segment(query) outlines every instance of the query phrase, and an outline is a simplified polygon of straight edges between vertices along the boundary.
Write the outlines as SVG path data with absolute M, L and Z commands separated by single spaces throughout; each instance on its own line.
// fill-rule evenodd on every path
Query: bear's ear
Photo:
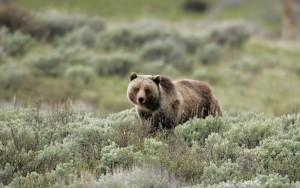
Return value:
M 157 76 L 153 76 L 152 79 L 156 84 L 160 84 L 161 78 L 161 76 L 159 75 L 155 75 Z
M 137 79 L 137 75 L 134 71 L 133 73 L 131 73 L 130 77 L 130 81 L 134 80 L 136 77 Z

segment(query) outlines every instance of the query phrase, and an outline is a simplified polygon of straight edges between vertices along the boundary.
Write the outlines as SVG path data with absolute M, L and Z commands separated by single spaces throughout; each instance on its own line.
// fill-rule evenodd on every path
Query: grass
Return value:
M 250 20 L 260 24 L 266 24 L 274 28 L 278 28 L 280 25 L 280 2 L 271 0 L 263 1 L 247 1 L 231 7 L 226 5 L 215 9 L 219 9 L 213 14 L 212 13 L 206 14 L 186 12 L 182 8 L 183 0 L 154 0 L 150 1 L 142 0 L 124 0 L 120 1 L 114 0 L 89 0 L 89 3 L 79 0 L 53 0 L 46 3 L 41 0 L 17 0 L 18 4 L 32 10 L 39 11 L 54 9 L 71 13 L 80 13 L 90 15 L 97 15 L 110 20 L 124 20 L 122 21 L 134 20 L 144 18 L 153 18 L 176 21 L 182 20 L 185 21 L 194 20 L 194 21 L 213 17 L 220 20 Z M 216 2 L 208 1 L 212 4 Z M 269 6 L 271 2 L 272 6 Z
M 198 17 L 189 13 L 188 15 L 180 9 L 181 3 L 182 5 L 182 0 L 166 0 L 162 1 L 158 0 L 149 1 L 133 0 L 125 0 L 119 1 L 113 0 L 101 0 L 99 1 L 95 0 L 91 0 L 87 3 L 80 0 L 73 0 L 71 1 L 67 0 L 59 1 L 61 0 L 56 0 L 49 2 L 48 1 L 46 5 L 42 0 L 19 0 L 18 3 L 26 8 L 30 8 L 34 10 L 41 10 L 56 9 L 65 11 L 69 12 L 80 12 L 84 14 L 91 15 L 98 15 L 107 18 L 124 20 L 136 18 L 137 16 L 142 17 L 148 17 L 154 15 L 159 18 L 163 18 L 174 19 L 185 17 L 187 15 L 187 17 Z

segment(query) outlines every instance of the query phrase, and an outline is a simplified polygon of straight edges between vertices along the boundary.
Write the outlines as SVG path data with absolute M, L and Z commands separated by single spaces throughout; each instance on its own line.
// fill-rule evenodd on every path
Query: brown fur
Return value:
M 188 80 L 186 79 L 173 81 L 168 78 L 163 76 L 139 75 L 133 73 L 130 78 L 131 82 L 129 84 L 127 93 L 129 99 L 135 106 L 142 123 L 151 123 L 152 127 L 157 128 L 161 127 L 166 128 L 172 128 L 178 124 L 183 123 L 193 117 L 204 118 L 210 115 L 215 116 L 222 116 L 222 111 L 217 99 L 214 96 L 210 87 L 207 83 L 195 80 Z

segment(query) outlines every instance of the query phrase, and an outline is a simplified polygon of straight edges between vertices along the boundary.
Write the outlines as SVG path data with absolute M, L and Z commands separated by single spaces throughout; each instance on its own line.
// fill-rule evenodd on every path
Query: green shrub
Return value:
M 222 54 L 222 48 L 217 44 L 213 43 L 209 43 L 202 48 L 198 49 L 196 53 L 197 62 L 201 63 L 202 64 L 213 64 L 218 63 L 221 58 Z
M 268 139 L 263 142 L 263 143 L 261 147 L 257 148 L 256 153 L 257 151 L 258 158 L 260 162 L 264 167 L 264 171 L 268 173 L 278 173 L 283 176 L 287 176 L 290 180 L 297 181 L 300 179 L 300 169 L 298 168 L 300 164 L 300 155 L 299 151 L 300 147 L 300 143 L 296 141 L 288 140 Z
M 241 150 L 238 146 L 237 144 L 229 142 L 226 138 L 224 138 L 218 134 L 216 133 L 211 133 L 205 141 L 205 143 L 204 147 L 200 147 L 199 145 L 195 143 L 192 147 L 192 149 L 195 155 L 197 155 L 202 159 L 203 159 L 208 163 L 212 162 L 218 165 L 219 165 L 229 160 L 234 161 L 237 159 L 240 154 Z
M 211 185 L 216 184 L 222 182 L 233 180 L 239 175 L 238 169 L 238 165 L 234 163 L 228 162 L 227 162 L 220 166 L 215 165 L 217 164 L 212 163 L 208 166 L 204 168 L 203 177 L 203 184 L 207 186 L 207 185 Z
M 90 18 L 87 18 L 85 22 L 87 22 L 84 24 L 95 32 L 100 32 L 106 29 L 106 25 L 104 20 L 103 19 L 99 17 L 94 16 Z
M 90 19 L 80 15 L 70 15 L 64 14 L 60 12 L 54 11 L 50 11 L 46 12 L 40 13 L 35 16 L 35 24 L 37 24 L 42 29 L 45 34 L 46 37 L 51 39 L 55 37 L 62 36 L 63 36 L 72 31 L 81 27 L 86 26 L 93 30 L 93 31 L 97 32 L 101 31 L 105 29 L 105 24 L 103 20 L 101 18 L 95 17 L 90 18 Z
M 205 119 L 194 119 L 176 127 L 175 130 L 175 134 L 181 139 L 189 144 L 191 144 L 194 142 L 198 143 L 201 145 L 205 143 L 205 141 L 211 133 L 217 133 L 222 132 L 225 128 L 224 122 L 221 118 L 217 118 L 209 117 Z
M 244 149 L 238 154 L 240 154 L 236 161 L 237 165 L 238 164 L 240 172 L 240 178 L 243 179 L 250 180 L 248 179 L 253 179 L 258 173 L 262 171 L 263 168 L 259 162 L 258 157 L 254 149 Z
M 0 66 L 0 85 L 2 89 L 14 89 L 23 88 L 25 85 L 30 84 L 31 80 L 31 74 L 29 70 L 25 67 L 24 66 L 11 63 L 5 63 L 1 65 Z
M 231 141 L 237 143 L 241 146 L 244 146 L 248 148 L 253 148 L 257 146 L 265 139 L 269 137 L 277 134 L 281 127 L 280 122 L 276 120 L 265 119 L 256 119 L 246 122 L 241 122 L 236 124 L 232 124 L 230 130 L 224 133 L 225 137 L 229 139 Z
M 187 53 L 192 54 L 194 54 L 195 53 L 197 49 L 204 47 L 207 42 L 208 44 L 209 40 L 204 35 L 200 35 L 191 34 L 187 35 L 184 35 L 176 37 L 177 41 L 185 47 Z
M 96 187 L 111 188 L 142 188 L 140 187 L 149 188 L 169 188 L 178 187 L 180 186 L 180 182 L 173 177 L 175 176 L 170 175 L 170 173 L 165 170 L 153 168 L 154 167 L 134 167 L 134 168 L 128 171 L 121 170 L 121 171 L 116 172 L 112 175 L 110 174 L 103 176 L 100 177 L 95 184 Z
M 25 53 L 29 48 L 33 42 L 32 38 L 28 35 L 22 33 L 18 31 L 16 31 L 12 33 L 10 33 L 8 29 L 4 27 L 0 28 L 0 49 L 1 53 L 11 56 L 21 55 Z
M 147 163 L 149 158 L 149 160 L 154 161 L 159 161 L 163 159 L 166 155 L 167 149 L 167 145 L 163 143 L 152 138 L 146 138 L 144 141 L 144 152 L 148 159 L 146 161 Z
M 46 37 L 52 38 L 58 36 L 62 36 L 76 28 L 77 28 L 83 25 L 83 18 L 81 17 L 71 16 L 55 11 L 48 11 L 46 12 L 40 13 L 35 16 L 36 24 L 43 28 L 46 33 Z
M 162 29 L 163 25 L 155 23 L 152 24 L 147 22 L 145 23 L 135 23 L 128 27 L 119 28 L 105 33 L 103 33 L 102 37 L 99 39 L 98 44 L 106 49 L 111 50 L 120 49 L 118 48 L 133 49 L 137 49 L 148 43 L 152 41 L 165 39 L 173 36 L 177 34 L 173 32 L 171 32 L 167 29 Z
M 251 30 L 248 25 L 241 23 L 225 23 L 220 25 L 219 25 L 212 29 L 211 34 L 211 40 L 221 45 L 227 45 L 231 47 L 238 48 L 242 46 L 249 38 L 251 33 Z
M 134 56 L 126 54 L 114 54 L 110 56 L 105 58 L 99 58 L 94 60 L 93 64 L 99 75 L 119 75 L 124 76 L 128 74 L 137 62 L 137 58 Z
M 86 66 L 78 65 L 74 65 L 76 66 L 71 66 L 67 68 L 64 74 L 66 79 L 68 80 L 75 85 L 82 86 L 88 85 L 92 84 L 95 80 L 97 76 L 96 72 L 90 67 Z
M 240 69 L 241 70 L 250 72 L 255 73 L 259 73 L 262 69 L 262 62 L 258 62 L 258 61 L 252 58 L 248 57 L 244 57 L 234 65 L 234 68 Z
M 80 123 L 81 127 L 76 130 L 74 135 L 76 135 L 75 146 L 74 144 L 75 149 L 78 153 L 77 154 L 82 163 L 82 164 L 86 165 L 91 168 L 97 165 L 97 161 L 101 160 L 102 149 L 106 146 L 110 144 L 110 141 L 109 141 L 111 129 L 105 125 L 103 126 L 105 127 L 95 126 L 91 124 L 88 126 L 83 126 Z
M 71 149 L 70 145 L 64 144 L 54 144 L 56 145 L 51 145 L 44 148 L 38 152 L 37 153 L 36 157 L 34 160 L 34 167 L 38 173 L 44 173 L 50 170 L 51 170 L 55 169 L 57 165 L 62 164 L 60 163 L 68 162 L 71 160 L 72 156 L 70 151 Z
M 66 67 L 66 58 L 62 51 L 53 51 L 46 55 L 43 55 L 37 56 L 29 60 L 28 64 L 34 69 L 38 71 L 38 73 L 42 75 L 51 76 L 55 77 L 63 75 L 65 67 Z
M 67 46 L 73 46 L 80 45 L 85 46 L 90 48 L 95 47 L 96 43 L 96 39 L 97 37 L 95 32 L 90 28 L 86 26 L 84 27 L 83 27 L 73 31 L 65 36 L 60 43 Z
M 178 126 L 167 135 L 161 134 L 151 135 L 147 133 L 147 127 L 141 127 L 137 121 L 135 109 L 128 110 L 101 118 L 92 113 L 80 112 L 75 112 L 70 109 L 63 109 L 59 108 L 54 111 L 25 108 L 3 107 L 0 110 L 0 180 L 3 186 L 16 187 L 119 187 L 139 187 L 146 186 L 169 187 L 199 184 L 192 187 L 297 187 L 299 183 L 300 147 L 298 140 L 299 114 L 279 117 L 273 117 L 255 113 L 230 113 L 218 118 L 195 119 Z M 247 138 L 251 138 L 248 147 L 239 147 L 237 143 L 248 143 Z M 238 128 L 246 139 L 236 138 Z M 245 125 L 252 127 L 246 131 L 242 129 Z M 266 131 L 266 135 L 262 134 L 262 130 Z M 145 168 L 142 164 L 150 165 Z M 179 181 L 185 182 L 180 185 Z
M 223 182 L 221 182 L 217 184 L 212 185 L 208 185 L 202 184 L 190 187 L 191 188 L 225 188 L 223 187 L 230 188 L 283 188 L 296 187 L 295 184 L 292 183 L 292 184 L 289 183 L 287 178 L 286 177 L 282 177 L 276 174 L 272 174 L 268 175 L 260 175 L 255 178 L 255 179 L 248 181 L 239 182 L 234 180 Z
M 115 145 L 115 143 L 112 143 L 112 144 L 103 148 L 102 147 L 101 154 L 102 154 L 101 161 L 101 169 L 105 169 L 104 173 L 105 172 L 107 171 L 112 172 L 115 168 L 120 167 L 124 169 L 132 168 L 134 164 L 141 160 L 142 154 L 143 153 L 138 152 L 134 152 L 134 150 L 133 146 L 129 146 L 125 148 L 120 148 Z
M 151 61 L 160 60 L 166 63 L 175 64 L 177 64 L 184 63 L 185 57 L 185 52 L 183 47 L 182 47 L 177 43 L 173 40 L 168 39 L 166 40 L 159 40 L 148 43 L 141 49 L 141 58 L 147 61 Z

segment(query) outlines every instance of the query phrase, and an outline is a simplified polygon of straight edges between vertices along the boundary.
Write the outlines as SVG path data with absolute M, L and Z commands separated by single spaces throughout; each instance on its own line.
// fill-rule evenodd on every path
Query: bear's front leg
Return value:
M 171 117 L 166 114 L 163 112 L 158 112 L 153 115 L 152 122 L 151 121 L 152 127 L 153 127 L 157 129 L 159 128 L 163 128 L 170 129 L 174 127 L 176 123 L 176 118 L 175 116 Z
M 139 109 L 137 109 L 137 112 L 142 125 L 146 125 L 150 123 L 152 118 L 152 114 L 153 113 L 149 112 Z

